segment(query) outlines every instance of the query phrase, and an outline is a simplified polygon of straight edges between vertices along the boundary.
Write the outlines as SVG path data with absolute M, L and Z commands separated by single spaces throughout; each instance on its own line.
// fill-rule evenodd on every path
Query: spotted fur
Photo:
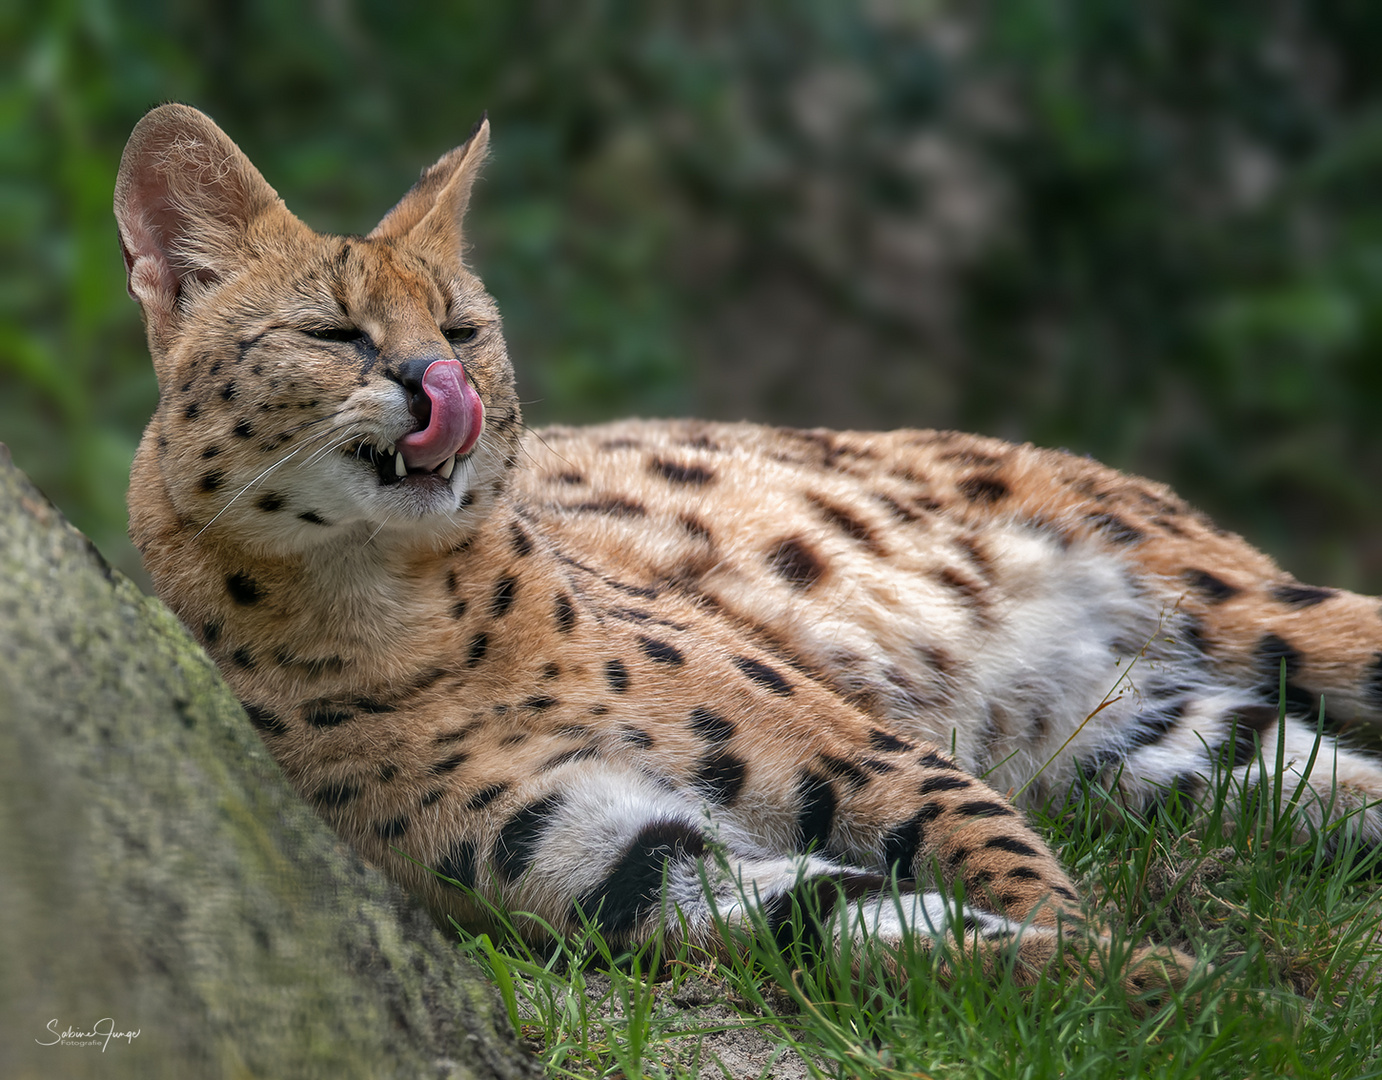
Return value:
M 143 308 L 161 398 L 133 466 L 130 527 L 158 591 L 218 662 L 286 776 L 340 833 L 444 916 L 483 925 L 482 896 L 569 932 L 591 918 L 616 942 L 638 942 L 666 927 L 713 945 L 717 919 L 781 930 L 802 897 L 842 894 L 856 904 L 853 924 L 829 931 L 933 942 L 955 933 L 1040 966 L 1055 956 L 1059 923 L 1080 914 L 1074 886 L 1018 809 L 1101 783 L 1135 810 L 1177 793 L 1199 798 L 1218 768 L 1248 789 L 1277 754 L 1277 674 L 1285 666 L 1287 768 L 1305 769 L 1321 694 L 1332 723 L 1376 722 L 1382 709 L 1382 627 L 1377 600 L 1299 584 L 1162 487 L 1065 454 L 947 432 L 853 433 L 678 421 L 524 431 L 495 306 L 461 258 L 460 221 L 489 136 L 486 126 L 436 164 L 367 237 L 320 236 L 295 219 L 232 142 L 200 112 L 164 105 L 137 126 L 122 161 L 115 201 L 131 291 Z M 391 447 L 422 426 L 416 372 L 455 359 L 484 406 L 483 433 L 450 470 L 391 471 Z M 1382 839 L 1380 767 L 1329 739 L 1309 775 L 1305 810 L 1318 823 L 1345 815 L 1369 843 Z

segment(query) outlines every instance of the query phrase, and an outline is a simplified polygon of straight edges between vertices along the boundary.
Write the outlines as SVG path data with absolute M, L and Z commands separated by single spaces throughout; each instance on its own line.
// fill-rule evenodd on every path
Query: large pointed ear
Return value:
M 462 249 L 461 224 L 474 183 L 488 151 L 489 126 L 487 116 L 480 120 L 465 143 L 446 154 L 425 172 L 416 184 L 384 218 L 369 236 L 373 238 L 408 238 L 443 259 L 460 261 Z
M 279 197 L 235 144 L 205 114 L 185 105 L 169 104 L 153 109 L 136 125 L 123 153 L 115 188 L 114 207 L 126 267 L 128 291 L 142 305 L 152 344 L 165 345 L 178 313 L 178 298 L 218 279 L 237 263 L 247 226 L 265 212 L 278 211 L 291 218 Z

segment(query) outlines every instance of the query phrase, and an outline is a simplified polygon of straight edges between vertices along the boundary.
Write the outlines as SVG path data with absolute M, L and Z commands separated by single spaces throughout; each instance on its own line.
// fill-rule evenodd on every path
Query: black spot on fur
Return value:
M 233 428 L 234 435 L 243 439 L 248 439 L 253 437 L 254 433 L 253 425 L 246 419 L 240 419 Z
M 826 566 L 820 556 L 801 538 L 790 538 L 782 540 L 767 552 L 767 559 L 770 567 L 793 586 L 800 589 L 810 588 L 823 576 Z
M 798 818 L 798 850 L 805 852 L 811 848 L 819 852 L 827 849 L 837 807 L 837 799 L 833 787 L 827 779 L 811 771 L 804 771 L 799 777 L 797 789 L 799 807 Z
M 236 649 L 232 655 L 232 661 L 238 666 L 247 670 L 251 670 L 255 668 L 256 662 L 251 651 L 248 647 L 243 646 Z
M 779 696 L 792 696 L 794 689 L 789 681 L 775 669 L 760 661 L 749 657 L 737 656 L 734 660 L 735 665 L 745 676 Z
M 380 783 L 388 783 L 399 773 L 399 767 L 394 762 L 385 762 L 378 767 L 377 774 Z
M 869 779 L 865 772 L 852 762 L 841 758 L 826 754 L 821 754 L 817 759 L 822 767 L 830 776 L 844 781 L 851 791 L 856 791 L 867 784 Z
M 298 519 L 308 523 L 320 526 L 329 526 L 329 523 L 314 511 L 307 511 L 297 515 Z
M 875 750 L 885 752 L 900 752 L 912 749 L 912 745 L 881 729 L 874 728 L 869 731 L 869 744 Z
M 446 796 L 448 789 L 443 786 L 430 789 L 423 795 L 420 801 L 420 807 L 424 809 L 433 805 Z
M 628 670 L 620 659 L 611 659 L 605 663 L 605 677 L 611 688 L 617 693 L 623 693 L 627 691 L 630 682 Z
M 510 784 L 502 782 L 489 785 L 477 791 L 467 800 L 466 809 L 472 811 L 482 809 L 492 803 L 506 792 L 509 788 Z
M 596 746 L 581 746 L 561 752 L 549 758 L 538 766 L 536 771 L 541 772 L 548 771 L 573 761 L 579 761 L 598 756 L 600 749 Z
M 1254 649 L 1254 659 L 1259 670 L 1265 678 L 1268 690 L 1274 690 L 1278 687 L 1281 663 L 1285 661 L 1285 672 L 1288 682 L 1298 673 L 1303 659 L 1302 654 L 1282 638 L 1274 634 L 1268 634 L 1259 639 Z M 1291 689 L 1288 685 L 1288 695 Z
M 500 830 L 494 849 L 495 864 L 502 877 L 511 882 L 517 880 L 530 866 L 547 827 L 560 810 L 562 799 L 560 793 L 553 793 L 518 810 Z
M 601 882 L 577 899 L 578 909 L 604 932 L 617 937 L 632 932 L 640 921 L 659 909 L 663 883 L 669 863 L 697 859 L 705 852 L 705 841 L 699 829 L 681 822 L 663 820 L 650 822 L 642 827 Z
M 958 766 L 953 762 L 932 750 L 926 750 L 918 759 L 919 764 L 928 767 L 952 770 L 958 770 Z
M 1135 724 L 1130 734 L 1129 749 L 1140 748 L 1157 744 L 1176 728 L 1183 714 L 1187 703 L 1183 700 L 1171 702 L 1159 710 L 1141 714 L 1136 717 Z
M 1011 869 L 1005 875 L 1008 879 L 1019 880 L 1041 880 L 1041 875 L 1037 872 L 1027 867 L 1020 866 Z
M 938 582 L 956 593 L 961 601 L 969 607 L 981 609 L 987 606 L 987 598 L 983 583 L 952 567 L 945 567 L 936 573 L 935 577 Z
M 1374 654 L 1372 662 L 1368 667 L 1364 678 L 1364 695 L 1370 704 L 1377 708 L 1382 708 L 1382 652 Z
M 1192 569 L 1185 571 L 1183 576 L 1189 586 L 1210 604 L 1220 604 L 1239 594 L 1241 589 L 1204 570 Z
M 576 620 L 576 614 L 571 597 L 560 593 L 554 600 L 554 617 L 558 630 L 563 633 L 568 633 L 574 628 Z
M 980 505 L 990 505 L 1006 497 L 1009 493 L 1009 486 L 996 476 L 985 474 L 977 474 L 965 478 L 958 483 L 958 488 L 967 500 Z
M 692 536 L 707 543 L 713 543 L 713 536 L 709 527 L 699 519 L 689 514 L 681 514 L 678 519 L 683 528 Z
M 198 419 L 200 412 L 200 404 L 196 402 L 192 402 L 187 405 L 184 410 L 184 415 L 187 420 L 192 421 Z
M 684 664 L 684 657 L 678 649 L 669 643 L 662 640 L 640 635 L 639 644 L 641 649 L 649 659 L 655 662 L 676 666 Z
M 503 617 L 512 607 L 516 594 L 518 583 L 516 577 L 508 576 L 497 581 L 491 601 L 490 613 L 493 618 Z
M 646 509 L 642 504 L 632 500 L 612 496 L 601 499 L 593 500 L 571 506 L 567 509 L 582 512 L 600 513 L 618 517 L 642 517 L 646 515 Z
M 335 727 L 344 722 L 354 718 L 355 713 L 339 704 L 322 700 L 307 703 L 303 709 L 303 719 L 310 725 L 317 728 Z
M 1136 544 L 1145 539 L 1145 534 L 1139 529 L 1115 515 L 1108 513 L 1089 514 L 1086 519 L 1091 526 L 1111 541 L 1118 544 Z
M 919 788 L 919 793 L 923 796 L 943 791 L 960 790 L 970 787 L 970 781 L 962 775 L 940 775 L 928 777 L 923 780 Z
M 410 825 L 410 818 L 406 814 L 376 825 L 375 830 L 377 837 L 382 841 L 387 841 L 395 839 L 403 834 Z
M 526 531 L 515 521 L 510 527 L 511 531 L 511 545 L 513 550 L 518 557 L 524 557 L 530 554 L 532 550 L 532 541 Z
M 1000 803 L 988 800 L 975 800 L 965 802 L 954 808 L 955 813 L 965 817 L 981 817 L 1010 816 L 1014 813 L 1011 808 Z
M 564 472 L 555 478 L 560 482 L 569 485 L 578 485 L 585 483 L 585 478 L 582 474 L 574 472 Z
M 904 877 L 910 876 L 917 853 L 925 838 L 925 826 L 942 812 L 938 803 L 926 803 L 921 806 L 909 820 L 890 829 L 883 839 L 883 861 L 888 870 Z
M 466 761 L 470 757 L 468 753 L 463 752 L 454 754 L 432 763 L 428 770 L 431 775 L 443 775 L 455 769 Z
M 287 733 L 288 728 L 275 714 L 268 710 L 252 704 L 242 701 L 241 704 L 252 724 L 259 731 L 272 735 L 282 735 Z
M 204 448 L 201 453 L 201 458 L 206 461 L 219 455 L 221 451 L 220 446 L 212 445 Z
M 224 472 L 217 470 L 213 470 L 203 474 L 199 481 L 199 489 L 204 493 L 211 493 L 217 490 L 220 486 L 224 479 Z
M 818 496 L 808 495 L 808 500 L 829 523 L 866 548 L 874 555 L 880 555 L 884 553 L 872 529 L 847 509 L 832 503 Z
M 551 680 L 557 678 L 560 674 L 560 666 L 555 662 L 550 662 L 545 665 L 541 674 L 541 678 L 545 680 Z
M 205 621 L 202 628 L 202 637 L 205 644 L 209 646 L 214 644 L 219 638 L 223 628 L 222 623 L 218 620 L 212 620 Z
M 622 732 L 622 739 L 634 747 L 641 749 L 647 749 L 653 745 L 653 740 L 650 734 L 645 730 L 629 727 L 625 727 Z
M 230 401 L 236 395 L 236 385 L 234 381 L 229 381 L 221 389 L 220 395 L 224 401 Z
M 450 607 L 450 616 L 454 619 L 460 619 L 464 617 L 467 611 L 468 607 L 467 601 L 463 598 L 458 600 Z
M 227 590 L 232 599 L 238 604 L 247 606 L 257 603 L 261 598 L 261 593 L 258 585 L 249 575 L 242 571 L 238 571 L 228 575 L 225 580 Z
M 474 845 L 468 841 L 463 840 L 458 842 L 436 867 L 437 873 L 457 886 L 469 889 L 474 887 L 476 878 L 476 857 Z
M 539 695 L 525 699 L 521 704 L 522 707 L 538 711 L 542 711 L 557 706 L 558 702 L 554 697 L 543 695 Z
M 721 750 L 705 755 L 698 764 L 693 784 L 700 797 L 714 805 L 723 806 L 731 804 L 742 791 L 746 779 L 747 765 L 741 758 Z
M 1304 608 L 1316 605 L 1337 595 L 1337 591 L 1333 589 L 1296 584 L 1283 584 L 1272 588 L 1271 597 L 1276 602 L 1296 608 Z
M 884 891 L 889 885 L 882 876 L 854 870 L 841 870 L 832 874 L 809 877 L 764 904 L 763 915 L 777 947 L 785 952 L 796 942 L 804 951 L 817 952 L 821 946 L 823 925 L 830 921 L 841 898 L 847 904 Z
M 484 632 L 478 632 L 471 640 L 468 649 L 466 662 L 467 666 L 475 666 L 483 660 L 488 650 L 489 642 L 489 635 Z
M 689 716 L 689 723 L 694 733 L 702 739 L 715 744 L 722 744 L 731 740 L 735 732 L 735 724 L 703 705 L 692 710 Z
M 266 492 L 257 499 L 256 505 L 261 511 L 268 512 L 274 512 L 282 508 L 284 504 L 284 499 L 281 494 L 274 492 Z
M 311 801 L 320 808 L 327 810 L 337 810 L 343 808 L 359 796 L 360 790 L 357 786 L 348 782 L 338 782 L 327 784 L 316 790 L 311 797 Z
M 904 506 L 891 496 L 881 492 L 874 492 L 873 498 L 887 508 L 891 515 L 901 521 L 909 523 L 919 520 L 919 514 Z
M 684 465 L 664 459 L 654 459 L 649 466 L 649 471 L 664 478 L 673 483 L 691 485 L 705 485 L 715 477 L 713 471 L 700 465 Z
M 983 846 L 985 849 L 1005 851 L 1009 853 L 1026 857 L 1036 857 L 1041 854 L 1039 850 L 1019 839 L 1005 836 L 995 836 L 986 841 Z

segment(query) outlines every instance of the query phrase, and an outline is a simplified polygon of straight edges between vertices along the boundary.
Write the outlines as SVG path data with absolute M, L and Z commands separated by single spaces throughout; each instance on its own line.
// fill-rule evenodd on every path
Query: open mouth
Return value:
M 431 361 L 419 380 L 407 381 L 409 411 L 419 427 L 391 443 L 379 444 L 363 440 L 346 449 L 347 453 L 371 465 L 381 486 L 393 486 L 413 478 L 421 484 L 427 476 L 449 484 L 458 460 L 468 456 L 477 444 L 484 426 L 485 413 L 484 406 L 474 388 L 467 382 L 462 365 L 455 359 Z
M 396 485 L 412 477 L 436 477 L 443 481 L 449 482 L 459 457 L 465 455 L 453 455 L 444 459 L 442 463 L 430 469 L 409 467 L 397 446 L 392 444 L 381 447 L 369 442 L 362 442 L 344 451 L 350 456 L 368 463 L 374 470 L 381 486 Z

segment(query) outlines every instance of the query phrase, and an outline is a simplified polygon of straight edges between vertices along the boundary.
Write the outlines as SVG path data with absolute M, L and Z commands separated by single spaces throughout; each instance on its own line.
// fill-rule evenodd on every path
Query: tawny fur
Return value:
M 1177 792 L 1196 799 L 1219 768 L 1250 788 L 1261 750 L 1275 760 L 1277 671 L 1285 660 L 1291 709 L 1308 715 L 1323 694 L 1332 721 L 1376 723 L 1382 706 L 1382 623 L 1377 600 L 1300 585 L 1162 487 L 1062 453 L 943 432 L 852 433 L 677 421 L 524 431 L 495 305 L 462 261 L 461 221 L 489 130 L 442 158 L 368 237 L 319 236 L 297 221 L 224 133 L 194 109 L 165 105 L 140 122 L 123 158 L 115 202 L 132 291 L 144 310 L 161 399 L 134 462 L 130 528 L 158 591 L 216 659 L 290 780 L 351 843 L 443 914 L 473 925 L 485 921 L 471 891 L 569 930 L 591 915 L 618 941 L 646 939 L 675 903 L 694 937 L 711 942 L 714 914 L 745 922 L 754 903 L 779 923 L 791 898 L 829 885 L 859 900 L 870 934 L 1011 942 L 1036 966 L 1054 954 L 1057 921 L 1080 912 L 1071 881 L 1016 809 L 1100 782 L 1137 810 Z M 400 372 L 431 357 L 460 360 L 485 409 L 484 433 L 449 475 L 387 476 L 388 449 L 417 427 Z M 1370 843 L 1382 839 L 1382 769 L 1329 739 L 1317 758 L 1304 808 L 1317 824 L 1343 817 Z M 1304 768 L 1314 727 L 1289 721 L 1287 768 Z M 954 913 L 942 894 L 963 880 L 968 907 Z

